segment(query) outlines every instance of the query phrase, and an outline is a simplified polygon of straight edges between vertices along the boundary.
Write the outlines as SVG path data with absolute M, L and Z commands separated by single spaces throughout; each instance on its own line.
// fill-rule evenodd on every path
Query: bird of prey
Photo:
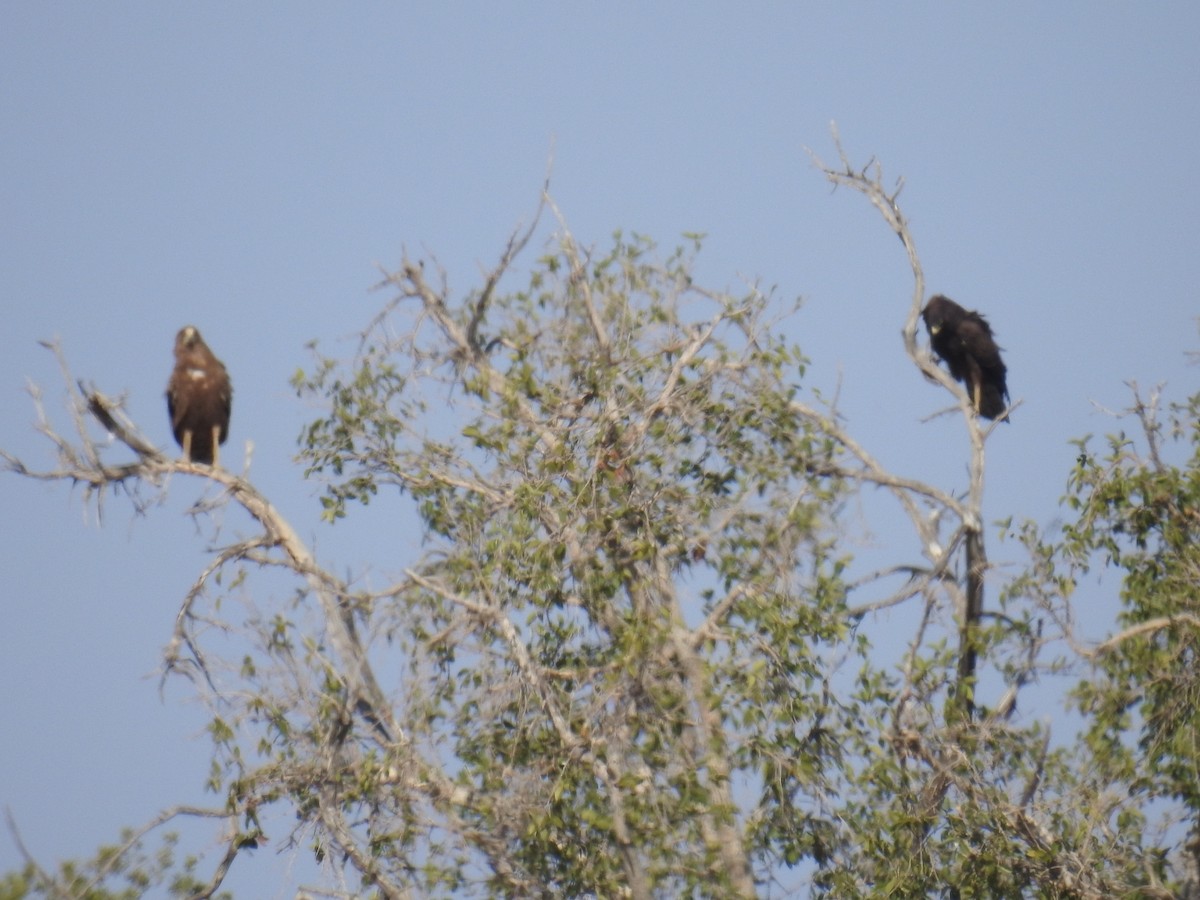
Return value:
M 930 299 L 922 312 L 934 352 L 947 364 L 951 375 L 965 386 L 977 413 L 985 418 L 995 419 L 1007 409 L 1008 392 L 1006 381 L 1006 368 L 988 322 L 979 312 L 965 309 L 943 295 L 935 295 Z
M 189 325 L 179 331 L 174 342 L 175 367 L 170 377 L 166 393 L 169 414 L 174 437 L 183 450 L 184 459 L 197 463 L 218 465 L 218 445 L 226 441 L 231 414 L 232 386 L 224 365 L 212 352 L 195 327 Z

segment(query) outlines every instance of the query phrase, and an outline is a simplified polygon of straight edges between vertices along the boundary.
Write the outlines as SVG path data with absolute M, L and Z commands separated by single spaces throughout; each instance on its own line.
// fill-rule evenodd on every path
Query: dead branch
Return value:
M 835 186 L 847 186 L 863 194 L 876 208 L 905 247 L 913 278 L 913 291 L 902 334 L 905 350 L 911 361 L 924 376 L 941 384 L 956 397 L 964 417 L 971 445 L 970 480 L 966 508 L 957 510 L 967 530 L 965 545 L 966 584 L 964 614 L 960 627 L 960 654 L 957 694 L 969 719 L 973 709 L 972 695 L 977 658 L 979 621 L 983 608 L 984 575 L 987 566 L 982 533 L 982 499 L 984 480 L 984 440 L 991 430 L 983 431 L 966 392 L 917 343 L 918 322 L 925 297 L 925 280 L 915 242 L 898 202 L 902 180 L 890 194 L 882 184 L 882 168 L 874 159 L 859 169 L 851 164 L 834 125 L 831 131 L 842 168 L 831 168 L 810 152 L 816 164 Z M 909 503 L 910 518 L 918 523 Z

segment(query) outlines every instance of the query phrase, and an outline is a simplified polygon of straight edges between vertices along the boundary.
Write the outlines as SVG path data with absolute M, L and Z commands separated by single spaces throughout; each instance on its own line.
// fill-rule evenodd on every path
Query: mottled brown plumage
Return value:
M 174 352 L 176 363 L 168 384 L 166 396 L 173 435 L 183 450 L 185 459 L 198 463 L 218 465 L 218 445 L 226 441 L 231 413 L 232 386 L 224 365 L 216 358 L 195 327 L 187 325 L 177 333 Z
M 931 346 L 939 358 L 946 362 L 952 376 L 964 384 L 978 414 L 986 418 L 995 419 L 1007 409 L 1006 368 L 988 322 L 981 314 L 964 308 L 942 295 L 936 295 L 929 300 L 922 314 L 930 336 Z

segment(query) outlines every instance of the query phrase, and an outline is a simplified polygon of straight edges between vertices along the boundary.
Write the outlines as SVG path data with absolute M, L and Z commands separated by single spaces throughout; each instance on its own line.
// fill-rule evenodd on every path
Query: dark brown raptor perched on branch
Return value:
M 176 363 L 169 380 L 166 394 L 173 435 L 182 448 L 186 459 L 197 463 L 217 465 L 219 444 L 226 442 L 231 413 L 232 386 L 224 365 L 212 352 L 195 327 L 189 325 L 178 331 L 174 351 Z
M 942 295 L 934 295 L 921 313 L 930 335 L 932 348 L 939 358 L 946 362 L 953 377 L 964 384 L 978 414 L 991 420 L 999 417 L 1007 407 L 1006 368 L 988 322 L 980 313 L 964 308 Z

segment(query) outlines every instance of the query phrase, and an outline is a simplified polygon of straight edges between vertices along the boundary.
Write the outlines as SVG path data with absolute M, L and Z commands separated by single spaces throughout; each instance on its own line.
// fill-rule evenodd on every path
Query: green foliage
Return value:
M 191 897 L 207 886 L 196 875 L 198 860 L 190 855 L 178 859 L 178 836 L 173 832 L 162 833 L 160 846 L 154 851 L 148 850 L 141 839 L 127 831 L 122 834 L 120 845 L 101 847 L 94 858 L 80 862 L 63 862 L 56 872 L 46 872 L 29 863 L 20 872 L 8 873 L 0 884 L 0 900 L 30 900 L 42 897 L 52 900 L 136 900 L 143 897 Z M 215 900 L 229 900 L 229 893 L 214 893 Z
M 1182 801 L 1194 826 L 1200 819 L 1200 615 L 1200 394 L 1187 405 L 1173 410 L 1168 434 L 1140 397 L 1135 409 L 1143 429 L 1142 448 L 1123 434 L 1110 437 L 1103 454 L 1094 454 L 1084 440 L 1070 481 L 1067 502 L 1078 518 L 1064 530 L 1063 552 L 1083 572 L 1096 561 L 1123 570 L 1121 634 L 1103 646 L 1095 659 L 1100 676 L 1079 686 L 1077 701 L 1092 723 L 1087 737 L 1102 761 L 1135 791 Z M 1181 465 L 1166 461 L 1177 446 L 1187 454 Z
M 1071 599 L 1092 600 L 1096 579 L 1084 577 L 1095 569 L 1119 580 L 1118 631 L 1094 647 L 1081 647 L 1085 666 L 1071 696 L 1084 721 L 1081 744 L 1060 752 L 1062 771 L 1051 783 L 1056 796 L 1044 806 L 1066 852 L 1083 861 L 1103 846 L 1103 857 L 1094 866 L 1132 896 L 1190 897 L 1200 884 L 1194 841 L 1200 830 L 1200 676 L 1196 667 L 1200 635 L 1200 446 L 1200 394 L 1172 410 L 1167 422 L 1159 418 L 1157 392 L 1148 402 L 1136 392 L 1129 415 L 1138 427 L 1133 438 L 1123 431 L 1108 437 L 1098 452 L 1090 436 L 1075 442 L 1079 450 L 1063 502 L 1070 514 L 1057 540 L 1046 539 L 1028 523 L 1019 535 L 1032 554 L 1030 569 L 1007 586 L 1006 596 L 1031 598 L 1054 621 L 1065 623 L 1073 641 Z M 1084 582 L 1089 596 L 1077 597 Z
M 569 242 L 541 259 L 525 290 L 483 298 L 478 293 L 442 315 L 441 334 L 425 335 L 419 326 L 439 313 L 425 301 L 406 327 L 392 318 L 371 333 L 349 374 L 323 360 L 300 388 L 330 400 L 331 410 L 304 434 L 309 472 L 326 478 L 326 507 L 343 517 L 351 499 L 364 500 L 389 486 L 412 498 L 435 546 L 407 591 L 375 614 L 405 651 L 413 677 L 434 670 L 420 691 L 423 713 L 444 752 L 453 753 L 456 780 L 480 800 L 463 814 L 481 830 L 503 837 L 523 879 L 568 894 L 616 895 L 629 878 L 629 855 L 654 891 L 723 896 L 733 889 L 716 835 L 748 811 L 730 792 L 731 780 L 759 785 L 753 855 L 799 861 L 818 852 L 808 829 L 838 830 L 816 811 L 797 815 L 783 803 L 818 808 L 845 761 L 828 725 L 858 718 L 829 693 L 830 649 L 846 638 L 844 559 L 834 555 L 830 516 L 844 490 L 832 471 L 840 449 L 793 402 L 805 359 L 763 327 L 771 299 L 755 291 L 737 298 L 697 289 L 691 276 L 692 248 L 659 261 L 649 240 L 618 236 L 610 252 L 585 260 Z M 434 393 L 455 398 L 439 417 L 421 417 Z M 399 282 L 402 298 L 427 299 L 411 276 Z M 456 633 L 453 650 L 439 645 L 431 657 L 428 636 Z M 474 318 L 480 331 L 476 343 L 454 343 Z M 490 890 L 517 892 L 497 876 Z
M 517 239 L 481 287 L 458 299 L 409 261 L 385 281 L 393 296 L 347 362 L 319 357 L 292 385 L 322 410 L 301 436 L 301 460 L 322 489 L 323 518 L 351 530 L 360 504 L 395 511 L 396 532 L 419 531 L 420 552 L 379 562 L 396 580 L 379 589 L 353 588 L 307 556 L 287 523 L 237 479 L 228 487 L 263 528 L 262 535 L 222 550 L 187 599 L 172 649 L 212 692 L 210 788 L 226 831 L 227 860 L 267 839 L 258 812 L 281 805 L 296 827 L 281 844 L 309 849 L 318 863 L 365 897 L 746 897 L 764 895 L 975 898 L 1184 896 L 1188 873 L 1150 816 L 1157 801 L 1194 830 L 1200 808 L 1196 665 L 1200 586 L 1200 398 L 1176 412 L 1168 440 L 1192 454 L 1173 466 L 1152 407 L 1138 406 L 1146 449 L 1119 435 L 1099 454 L 1083 439 L 1065 502 L 1072 518 L 1053 541 L 1031 523 L 999 529 L 1030 555 L 1025 572 L 984 571 L 988 591 L 980 620 L 964 630 L 964 546 L 981 543 L 982 445 L 970 490 L 954 494 L 884 471 L 834 414 L 809 402 L 803 354 L 773 330 L 778 301 L 754 288 L 739 296 L 700 288 L 692 274 L 700 239 L 663 257 L 648 239 L 617 234 L 609 250 L 589 255 L 563 234 L 514 288 Z M 32 866 L 0 883 L 0 898 L 186 896 L 202 889 L 190 856 L 177 863 L 172 837 L 153 855 L 134 840 L 49 876 Z M 911 520 L 923 556 L 863 574 L 849 549 L 866 488 L 894 498 Z M 1083 574 L 1100 562 L 1121 580 L 1121 632 L 1092 650 L 1074 640 L 1071 601 Z M 1017 698 L 1081 674 L 1074 699 L 1084 718 L 1083 741 L 1018 711 Z M 250 599 L 257 567 L 285 570 L 292 594 Z

